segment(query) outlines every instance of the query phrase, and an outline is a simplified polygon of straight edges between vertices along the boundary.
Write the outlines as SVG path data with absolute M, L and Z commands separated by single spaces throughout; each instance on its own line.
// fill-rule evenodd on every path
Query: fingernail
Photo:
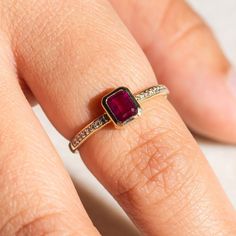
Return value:
M 232 68 L 229 72 L 228 77 L 228 83 L 231 90 L 235 97 L 236 95 L 236 68 Z

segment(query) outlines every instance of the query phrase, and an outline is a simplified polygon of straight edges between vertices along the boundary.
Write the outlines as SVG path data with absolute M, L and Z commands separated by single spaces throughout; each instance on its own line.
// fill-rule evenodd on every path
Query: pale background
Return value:
M 68 149 L 68 142 L 60 136 L 50 124 L 41 111 L 39 107 L 35 107 L 35 111 L 64 161 L 66 167 L 69 171 L 75 184 L 81 198 L 88 212 L 94 223 L 102 234 L 106 236 L 135 236 L 139 234 L 123 212 L 117 204 L 112 198 L 89 172 L 84 165 L 78 156 L 71 153 Z M 232 63 L 236 65 L 236 0 L 191 0 L 190 2 L 194 7 L 208 22 L 214 30 L 216 35 L 220 41 L 224 50 L 232 62 Z M 230 146 L 218 144 L 211 141 L 202 140 L 198 140 L 201 147 L 228 195 L 228 196 L 236 208 L 236 146 Z M 236 127 L 232 127 L 232 129 L 236 129 Z

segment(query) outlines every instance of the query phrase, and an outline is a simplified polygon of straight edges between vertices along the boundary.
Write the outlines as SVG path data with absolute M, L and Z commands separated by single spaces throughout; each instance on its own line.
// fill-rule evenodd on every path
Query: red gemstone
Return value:
M 130 119 L 138 114 L 139 108 L 139 106 L 135 100 L 132 96 L 132 95 L 129 91 L 122 89 L 121 89 L 107 97 L 106 102 L 107 105 L 110 111 L 118 122 L 123 123 Z

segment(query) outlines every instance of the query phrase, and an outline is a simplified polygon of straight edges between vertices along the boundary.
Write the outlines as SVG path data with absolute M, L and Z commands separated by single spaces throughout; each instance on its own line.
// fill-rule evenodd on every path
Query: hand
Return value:
M 231 128 L 236 124 L 235 98 L 227 80 L 227 74 L 230 69 L 230 65 L 223 55 L 209 30 L 199 17 L 182 0 L 168 1 L 112 1 L 113 5 L 137 40 L 140 46 L 135 41 L 122 23 L 109 3 L 104 0 L 84 1 L 77 0 L 57 1 L 25 1 L 1 0 L 0 5 L 1 18 L 0 25 L 0 235 L 39 235 L 43 234 L 62 235 L 99 235 L 86 213 L 56 151 L 32 111 L 26 99 L 32 103 L 38 101 L 53 124 L 66 138 L 71 139 L 74 134 L 88 122 L 101 113 L 101 109 L 98 105 L 103 92 L 121 85 L 129 87 L 131 91 L 136 92 L 156 84 L 156 78 L 140 47 L 142 47 L 156 72 L 159 80 L 171 89 L 171 100 L 191 128 L 200 133 L 222 141 L 235 142 L 236 130 Z M 101 130 L 80 147 L 81 156 L 88 167 L 111 193 L 137 225 L 141 231 L 149 235 L 194 235 L 236 235 L 235 212 L 195 141 L 170 103 L 162 97 L 156 97 L 143 105 L 144 111 L 142 117 L 131 123 L 120 131 L 110 127 Z M 224 117 L 220 114 L 231 114 Z

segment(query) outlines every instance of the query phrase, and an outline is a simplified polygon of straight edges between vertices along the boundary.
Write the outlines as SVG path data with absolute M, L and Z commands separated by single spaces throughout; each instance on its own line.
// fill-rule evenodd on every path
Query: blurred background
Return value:
M 84 165 L 79 156 L 71 153 L 68 148 L 68 141 L 63 138 L 51 125 L 41 110 L 39 106 L 33 108 L 46 130 L 52 141 L 56 147 L 64 162 L 66 167 L 70 173 L 76 187 L 83 203 L 88 213 L 103 236 L 135 236 L 140 235 L 122 210 L 109 194 L 91 174 Z M 226 54 L 233 64 L 236 65 L 236 0 L 189 0 L 188 2 L 199 12 L 212 28 L 216 36 L 220 42 Z M 197 137 L 198 142 L 223 186 L 231 201 L 236 208 L 236 146 L 232 146 L 215 143 L 209 140 L 204 140 Z

